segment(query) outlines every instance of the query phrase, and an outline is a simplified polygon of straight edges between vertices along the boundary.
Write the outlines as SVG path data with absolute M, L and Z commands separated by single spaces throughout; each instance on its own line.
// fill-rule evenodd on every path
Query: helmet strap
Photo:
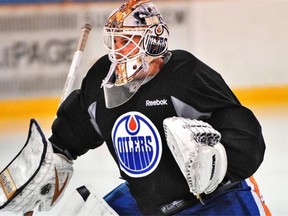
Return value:
M 117 63 L 117 61 L 113 61 L 110 67 L 109 71 L 107 75 L 103 80 L 101 85 L 101 89 L 103 86 L 108 87 L 108 88 L 113 86 L 113 84 L 110 84 L 108 83 L 112 76 L 113 76 Z

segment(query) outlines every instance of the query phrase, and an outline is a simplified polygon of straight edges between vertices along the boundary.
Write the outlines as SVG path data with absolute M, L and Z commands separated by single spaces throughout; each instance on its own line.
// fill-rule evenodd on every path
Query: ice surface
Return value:
M 264 137 L 266 144 L 266 153 L 264 161 L 254 176 L 256 178 L 262 194 L 273 215 L 288 215 L 288 209 L 286 203 L 288 199 L 288 190 L 286 184 L 288 177 L 288 107 L 272 108 L 274 107 L 253 110 L 262 126 Z M 119 179 L 117 167 L 109 154 L 105 144 L 99 148 L 89 152 L 74 162 L 74 174 L 64 196 L 57 206 L 49 212 L 44 212 L 39 215 L 46 216 L 55 216 L 61 207 L 67 200 L 74 189 L 84 184 L 89 183 L 103 196 L 123 181 Z M 29 124 L 29 119 L 24 121 L 4 122 L 0 122 L 0 169 L 3 170 L 8 163 L 12 160 L 25 143 L 27 136 L 27 132 Z M 50 132 L 48 126 L 54 117 L 40 121 L 44 126 L 44 131 L 48 137 Z M 5 213 L 1 212 L 0 215 L 7 216 L 13 215 L 10 213 Z

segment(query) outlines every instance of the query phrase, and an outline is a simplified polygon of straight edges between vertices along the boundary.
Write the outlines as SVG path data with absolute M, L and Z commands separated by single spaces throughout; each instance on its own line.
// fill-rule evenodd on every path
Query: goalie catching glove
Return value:
M 72 162 L 70 161 L 62 155 L 53 153 L 52 145 L 46 140 L 44 135 L 36 121 L 32 119 L 30 125 L 28 138 L 26 143 L 20 152 L 0 174 L 0 210 L 23 214 L 34 211 L 47 211 L 52 208 L 63 194 L 63 191 L 71 178 L 73 173 Z
M 197 196 L 203 192 L 207 194 L 213 192 L 222 181 L 226 173 L 227 167 L 227 158 L 225 150 L 223 146 L 220 142 L 221 134 L 210 126 L 209 124 L 202 121 L 188 119 L 180 117 L 172 117 L 164 119 L 163 123 L 166 139 L 169 147 L 189 186 L 190 192 Z

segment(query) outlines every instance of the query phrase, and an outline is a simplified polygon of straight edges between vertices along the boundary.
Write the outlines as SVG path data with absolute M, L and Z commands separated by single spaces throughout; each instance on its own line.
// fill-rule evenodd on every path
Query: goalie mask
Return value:
M 132 97 L 149 75 L 149 63 L 154 59 L 165 55 L 168 48 L 168 39 L 169 33 L 167 25 L 165 24 L 159 11 L 149 0 L 129 0 L 129 1 L 113 12 L 109 17 L 104 29 L 104 43 L 108 51 L 109 58 L 112 63 L 107 76 L 103 81 L 102 86 L 104 90 L 106 105 L 109 108 L 115 107 L 124 103 Z

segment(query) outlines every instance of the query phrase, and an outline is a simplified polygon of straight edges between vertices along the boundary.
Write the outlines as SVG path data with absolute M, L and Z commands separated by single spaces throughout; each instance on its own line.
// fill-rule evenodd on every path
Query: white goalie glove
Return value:
M 188 119 L 180 117 L 172 117 L 164 120 L 163 123 L 166 139 L 169 147 L 189 186 L 190 192 L 197 196 L 203 192 L 207 194 L 213 192 L 222 181 L 227 171 L 227 159 L 226 152 L 223 146 L 220 142 L 221 136 L 219 132 L 212 128 L 212 126 L 202 121 Z
M 53 153 L 52 145 L 46 140 L 44 135 L 36 121 L 32 119 L 30 125 L 28 138 L 26 143 L 20 152 L 0 174 L 0 210 L 24 214 L 28 212 L 47 211 L 53 207 L 59 200 L 73 173 L 72 162 L 62 155 Z

